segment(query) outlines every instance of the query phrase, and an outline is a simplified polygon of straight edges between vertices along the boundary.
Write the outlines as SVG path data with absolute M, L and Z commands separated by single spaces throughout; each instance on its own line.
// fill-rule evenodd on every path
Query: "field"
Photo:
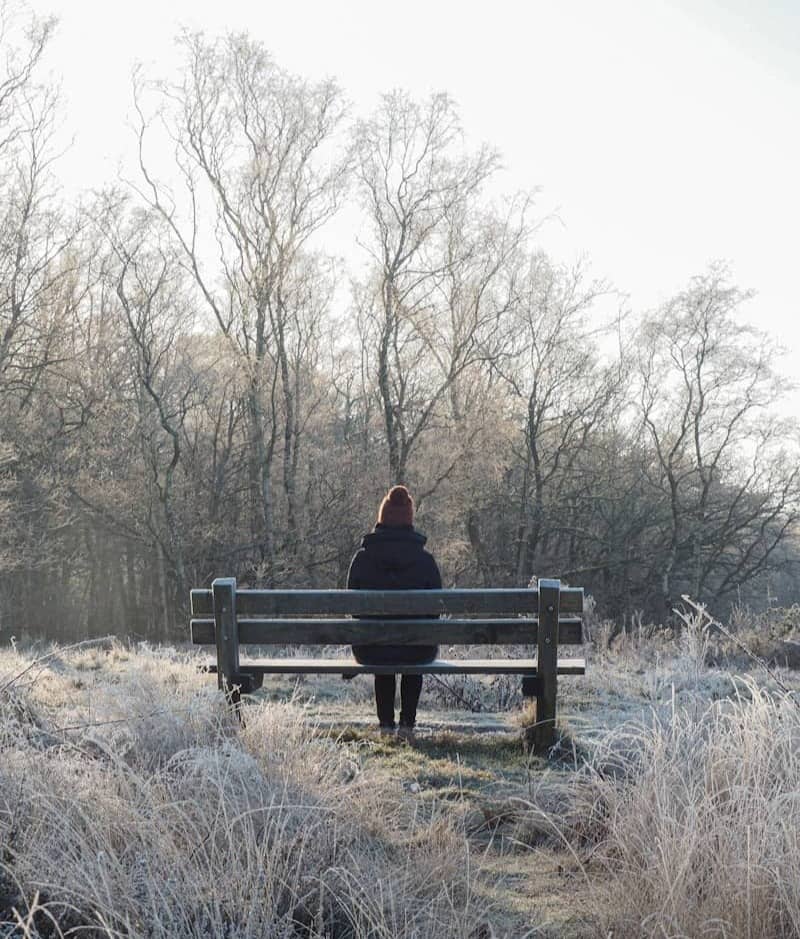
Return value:
M 0 936 L 262 937 L 452 939 L 531 936 L 784 937 L 800 934 L 800 714 L 791 664 L 800 612 L 790 609 L 760 619 L 739 615 L 731 625 L 732 637 L 709 636 L 696 616 L 678 633 L 641 627 L 613 639 L 605 624 L 594 624 L 586 678 L 561 679 L 560 688 L 562 743 L 550 760 L 526 755 L 518 738 L 526 720 L 515 682 L 467 679 L 442 685 L 427 678 L 414 745 L 374 734 L 369 680 L 275 679 L 246 706 L 244 727 L 231 718 L 191 650 L 107 642 L 25 650 L 6 645 L 0 657 Z M 744 652 L 742 646 L 773 663 L 767 669 Z

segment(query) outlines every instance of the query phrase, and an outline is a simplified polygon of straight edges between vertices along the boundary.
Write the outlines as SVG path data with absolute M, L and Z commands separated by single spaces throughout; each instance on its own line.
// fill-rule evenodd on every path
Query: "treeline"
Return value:
M 771 342 L 737 317 L 746 296 L 718 266 L 700 275 L 660 310 L 634 318 L 607 315 L 612 292 L 580 266 L 563 268 L 538 249 L 531 197 L 488 198 L 500 165 L 495 150 L 466 146 L 454 103 L 443 93 L 419 102 L 398 91 L 382 97 L 373 115 L 354 117 L 335 81 L 311 82 L 287 73 L 248 37 L 183 36 L 184 71 L 176 82 L 134 78 L 137 174 L 69 206 L 58 192 L 55 138 L 59 98 L 36 77 L 54 25 L 19 15 L 4 22 L 0 109 L 0 627 L 6 633 L 127 634 L 156 638 L 185 635 L 188 589 L 227 574 L 253 585 L 330 586 L 343 584 L 350 557 L 388 484 L 406 482 L 449 585 L 524 585 L 535 575 L 558 575 L 593 592 L 601 611 L 617 616 L 638 610 L 662 620 L 685 592 L 710 603 L 794 601 L 799 495 L 794 428 L 771 411 L 782 389 Z M 353 223 L 336 256 L 326 250 L 344 214 Z

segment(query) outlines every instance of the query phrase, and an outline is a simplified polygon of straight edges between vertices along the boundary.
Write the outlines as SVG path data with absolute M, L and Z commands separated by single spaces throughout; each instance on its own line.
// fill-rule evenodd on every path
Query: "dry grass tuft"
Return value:
M 168 650 L 132 650 L 116 646 L 59 655 L 19 676 L 31 662 L 12 650 L 0 656 L 0 698 L 0 935 L 48 936 L 73 934 L 136 937 L 365 937 L 470 936 L 486 918 L 486 904 L 476 901 L 466 839 L 441 813 L 409 820 L 402 830 L 395 828 L 400 787 L 374 780 L 364 768 L 359 747 L 317 732 L 301 706 L 265 704 L 249 708 L 246 729 L 231 722 L 218 695 L 196 676 L 191 658 Z
M 796 821 L 800 807 L 800 713 L 792 696 L 763 692 L 751 681 L 743 681 L 735 698 L 698 708 L 673 708 L 654 713 L 651 723 L 618 728 L 601 740 L 584 772 L 577 776 L 572 788 L 571 825 L 565 832 L 584 859 L 584 871 L 604 885 L 596 907 L 612 911 L 605 926 L 616 936 L 790 937 L 800 934 L 800 832 Z M 555 827 L 564 828 L 562 817 L 551 814 Z

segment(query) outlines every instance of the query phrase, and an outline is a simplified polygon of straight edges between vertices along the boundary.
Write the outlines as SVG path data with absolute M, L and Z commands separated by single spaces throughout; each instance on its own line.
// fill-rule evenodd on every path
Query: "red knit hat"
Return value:
M 378 524 L 396 527 L 413 526 L 414 514 L 414 505 L 412 497 L 405 486 L 399 485 L 391 488 L 380 504 L 378 516 Z

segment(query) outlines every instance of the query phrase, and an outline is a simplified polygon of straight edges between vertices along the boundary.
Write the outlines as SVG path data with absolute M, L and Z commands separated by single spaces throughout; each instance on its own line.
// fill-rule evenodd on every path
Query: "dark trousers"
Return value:
M 389 675 L 375 675 L 375 694 L 379 723 L 383 726 L 395 726 L 394 713 L 396 686 L 396 677 L 393 673 Z M 422 687 L 422 675 L 402 675 L 400 686 L 401 707 L 400 718 L 401 725 L 412 726 L 415 724 L 417 707 Z

